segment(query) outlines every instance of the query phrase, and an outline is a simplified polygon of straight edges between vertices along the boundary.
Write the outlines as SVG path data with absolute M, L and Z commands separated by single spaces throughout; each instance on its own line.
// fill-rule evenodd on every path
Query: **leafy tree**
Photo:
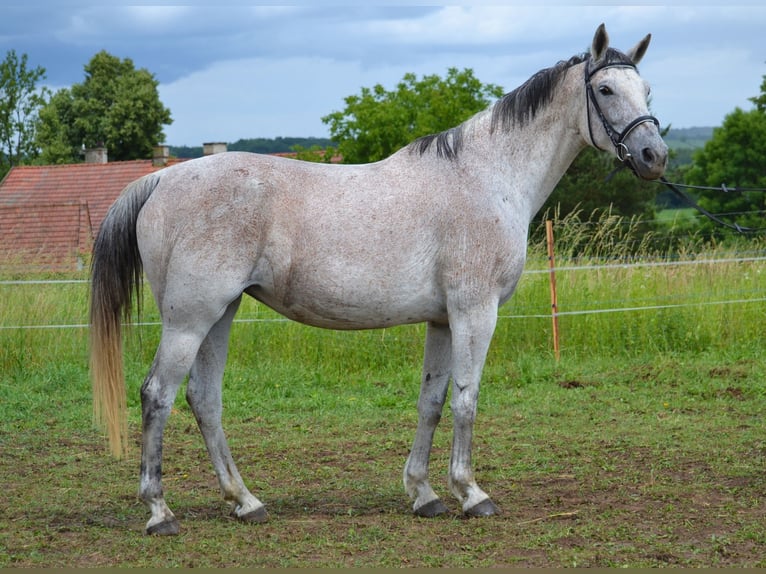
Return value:
M 331 163 L 333 159 L 337 154 L 335 148 L 331 146 L 323 147 L 319 145 L 312 145 L 309 149 L 297 144 L 292 147 L 292 150 L 295 154 L 295 159 L 318 163 Z
M 37 140 L 40 150 L 39 163 L 45 165 L 50 164 L 73 163 L 80 161 L 83 144 L 75 131 L 75 116 L 73 108 L 73 99 L 70 89 L 61 89 L 54 94 L 45 106 L 40 110 Z
M 372 88 L 362 87 L 361 94 L 345 97 L 346 108 L 323 117 L 322 121 L 330 126 L 331 139 L 338 144 L 338 152 L 343 158 L 344 163 L 365 163 L 384 159 L 416 138 L 440 132 L 455 126 L 488 106 L 491 100 L 502 95 L 502 88 L 492 84 L 482 84 L 474 75 L 472 69 L 449 68 L 446 79 L 435 75 L 428 75 L 418 79 L 415 74 L 407 73 L 394 91 L 387 91 L 380 83 Z
M 12 50 L 7 53 L 4 61 L 0 63 L 0 180 L 12 166 L 34 159 L 38 151 L 35 143 L 38 112 L 45 102 L 49 92 L 46 88 L 37 88 L 38 81 L 45 79 L 45 69 L 39 66 L 30 70 L 28 66 L 28 57 L 25 53 L 20 57 Z
M 766 113 L 766 74 L 762 78 L 762 83 L 760 87 L 761 93 L 759 96 L 754 97 L 749 99 L 756 105 L 756 109 L 760 112 Z
M 692 185 L 711 186 L 749 187 L 766 188 L 766 109 L 754 109 L 746 112 L 738 108 L 725 118 L 723 125 L 715 130 L 713 136 L 700 151 L 695 154 L 694 163 L 686 174 L 686 182 Z M 721 214 L 729 213 L 738 224 L 751 227 L 764 227 L 764 214 L 766 207 L 766 192 L 736 192 L 726 193 L 720 190 L 701 190 L 698 199 L 699 204 L 710 212 Z M 704 222 L 709 231 L 718 231 L 713 222 Z
M 53 163 L 78 161 L 81 147 L 89 148 L 104 145 L 108 150 L 109 158 L 113 160 L 131 160 L 151 157 L 153 146 L 165 140 L 162 125 L 169 125 L 172 121 L 170 111 L 162 105 L 157 91 L 158 81 L 145 69 L 136 70 L 132 61 L 115 57 L 102 50 L 84 67 L 86 76 L 84 82 L 57 92 L 49 105 L 41 114 L 41 132 L 39 143 L 47 160 Z

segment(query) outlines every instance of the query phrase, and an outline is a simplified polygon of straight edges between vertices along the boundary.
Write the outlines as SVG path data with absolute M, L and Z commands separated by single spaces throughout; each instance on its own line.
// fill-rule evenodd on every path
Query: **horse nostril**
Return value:
M 656 156 L 652 149 L 648 147 L 642 149 L 642 157 L 643 161 L 647 164 L 652 164 L 655 162 Z

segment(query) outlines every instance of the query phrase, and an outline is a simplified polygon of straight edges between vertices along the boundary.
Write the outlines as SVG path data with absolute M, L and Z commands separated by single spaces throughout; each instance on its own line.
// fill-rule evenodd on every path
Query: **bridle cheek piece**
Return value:
M 660 124 L 656 117 L 649 115 L 642 115 L 633 120 L 619 134 L 609 122 L 600 107 L 594 93 L 591 79 L 596 73 L 607 68 L 615 68 L 615 67 L 636 69 L 635 65 L 627 63 L 621 63 L 607 64 L 590 71 L 586 62 L 585 71 L 586 103 L 588 131 L 592 145 L 601 151 L 605 151 L 596 142 L 594 138 L 591 123 L 591 104 L 599 118 L 605 131 L 613 145 L 617 156 L 620 161 L 636 173 L 633 157 L 625 141 L 634 129 L 643 123 L 652 122 L 659 128 Z

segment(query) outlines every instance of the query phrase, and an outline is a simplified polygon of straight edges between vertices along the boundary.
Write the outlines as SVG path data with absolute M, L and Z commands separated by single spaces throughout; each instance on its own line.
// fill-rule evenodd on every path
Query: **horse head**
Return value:
M 639 75 L 636 67 L 643 57 L 651 40 L 650 33 L 625 54 L 609 47 L 609 39 L 605 26 L 601 23 L 594 36 L 589 57 L 584 66 L 585 73 L 587 140 L 597 149 L 610 151 L 639 177 L 649 180 L 661 177 L 666 169 L 668 149 L 660 134 L 658 121 L 648 110 L 649 84 Z

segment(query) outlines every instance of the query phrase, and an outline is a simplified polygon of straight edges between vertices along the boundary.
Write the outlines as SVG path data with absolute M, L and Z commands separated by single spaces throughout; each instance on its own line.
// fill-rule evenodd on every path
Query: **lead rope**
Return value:
M 708 211 L 698 204 L 690 197 L 677 187 L 678 184 L 671 183 L 664 176 L 655 182 L 663 184 L 688 205 L 693 208 L 706 217 L 717 224 L 742 234 L 755 233 L 761 231 L 766 230 L 766 227 L 762 227 L 754 228 L 740 225 L 736 223 L 731 223 L 724 221 L 714 214 Z M 732 191 L 741 191 L 736 188 L 728 188 L 724 185 L 718 188 L 708 187 L 701 187 L 700 189 L 716 190 L 717 189 L 725 192 Z M 750 187 L 749 191 L 763 191 L 765 190 Z M 686 187 L 695 187 L 693 186 L 683 186 Z

